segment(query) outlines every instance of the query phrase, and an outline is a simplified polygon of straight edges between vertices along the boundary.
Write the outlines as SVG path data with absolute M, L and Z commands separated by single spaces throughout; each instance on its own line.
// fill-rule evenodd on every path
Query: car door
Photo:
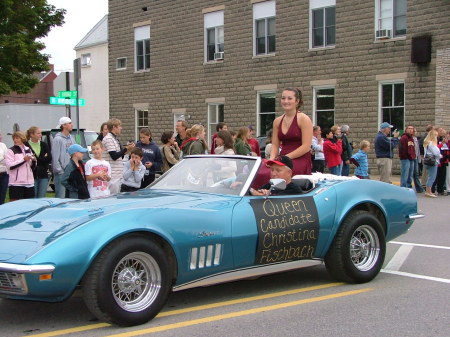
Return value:
M 329 242 L 330 228 L 334 221 L 334 213 L 335 198 L 330 198 L 329 192 L 325 193 L 320 189 L 307 194 L 301 195 L 272 196 L 268 198 L 257 196 L 245 196 L 234 208 L 232 220 L 232 237 L 234 264 L 236 269 L 257 265 L 263 265 L 297 260 L 314 258 L 323 251 L 323 247 Z

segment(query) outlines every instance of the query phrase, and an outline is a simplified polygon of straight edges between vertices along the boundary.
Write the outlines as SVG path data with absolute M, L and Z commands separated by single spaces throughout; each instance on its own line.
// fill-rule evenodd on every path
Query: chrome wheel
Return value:
M 380 242 L 376 230 L 371 226 L 366 225 L 362 225 L 355 230 L 350 240 L 350 257 L 352 262 L 357 269 L 361 271 L 367 271 L 371 269 L 377 262 L 379 257 L 380 251 Z
M 152 256 L 143 252 L 132 252 L 121 259 L 114 269 L 111 281 L 113 296 L 118 305 L 123 309 L 129 312 L 139 312 L 149 307 L 156 300 L 161 288 L 161 271 L 159 266 Z

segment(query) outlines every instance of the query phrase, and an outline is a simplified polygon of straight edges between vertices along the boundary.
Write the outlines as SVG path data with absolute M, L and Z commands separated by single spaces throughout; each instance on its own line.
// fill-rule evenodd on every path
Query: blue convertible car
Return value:
M 0 296 L 15 299 L 55 302 L 65 300 L 80 287 L 87 306 L 99 319 L 125 326 L 141 324 L 153 318 L 163 307 L 170 292 L 293 269 L 310 264 L 314 261 L 324 261 L 328 271 L 337 280 L 356 283 L 371 281 L 379 272 L 385 258 L 386 242 L 406 232 L 418 217 L 416 195 L 412 190 L 374 181 L 353 179 L 338 180 L 328 175 L 303 177 L 293 181 L 302 188 L 303 194 L 262 197 L 249 195 L 248 191 L 261 165 L 261 158 L 238 156 L 194 156 L 186 158 L 146 189 L 105 198 L 85 200 L 53 199 L 30 199 L 8 203 L 0 207 Z M 273 188 L 279 188 L 279 182 L 274 182 Z

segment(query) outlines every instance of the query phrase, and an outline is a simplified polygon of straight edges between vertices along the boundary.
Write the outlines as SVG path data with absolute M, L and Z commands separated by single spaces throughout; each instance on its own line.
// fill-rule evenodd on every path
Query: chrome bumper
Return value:
M 412 214 L 408 215 L 408 219 L 413 220 L 415 220 L 420 219 L 425 217 L 425 215 L 424 214 L 416 213 L 414 214 Z
M 50 273 L 54 271 L 55 267 L 52 265 L 22 265 L 18 264 L 0 263 L 0 271 L 2 272 L 23 273 Z

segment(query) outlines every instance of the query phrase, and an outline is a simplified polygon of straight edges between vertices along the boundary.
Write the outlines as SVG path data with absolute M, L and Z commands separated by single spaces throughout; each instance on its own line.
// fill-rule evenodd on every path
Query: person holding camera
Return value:
M 9 172 L 9 191 L 10 201 L 22 199 L 34 198 L 35 195 L 33 171 L 36 166 L 36 160 L 31 149 L 24 144 L 27 140 L 25 134 L 19 131 L 13 133 L 12 137 L 14 144 L 7 152 L 5 162 L 7 168 Z
M 377 158 L 376 162 L 380 177 L 380 181 L 388 183 L 391 183 L 392 161 L 394 150 L 399 144 L 399 133 L 396 128 L 393 133 L 393 137 L 388 137 L 391 131 L 392 125 L 386 122 L 382 122 L 380 126 L 374 142 L 375 152 Z
M 103 153 L 103 159 L 109 163 L 111 167 L 111 179 L 109 185 L 109 189 L 111 194 L 116 194 L 120 192 L 121 185 L 122 181 L 123 169 L 123 165 L 122 161 L 125 155 L 131 151 L 135 146 L 134 142 L 129 142 L 124 148 L 120 143 L 118 137 L 121 133 L 122 129 L 122 123 L 118 118 L 113 118 L 108 120 L 107 124 L 109 132 L 102 140 L 105 150 Z

